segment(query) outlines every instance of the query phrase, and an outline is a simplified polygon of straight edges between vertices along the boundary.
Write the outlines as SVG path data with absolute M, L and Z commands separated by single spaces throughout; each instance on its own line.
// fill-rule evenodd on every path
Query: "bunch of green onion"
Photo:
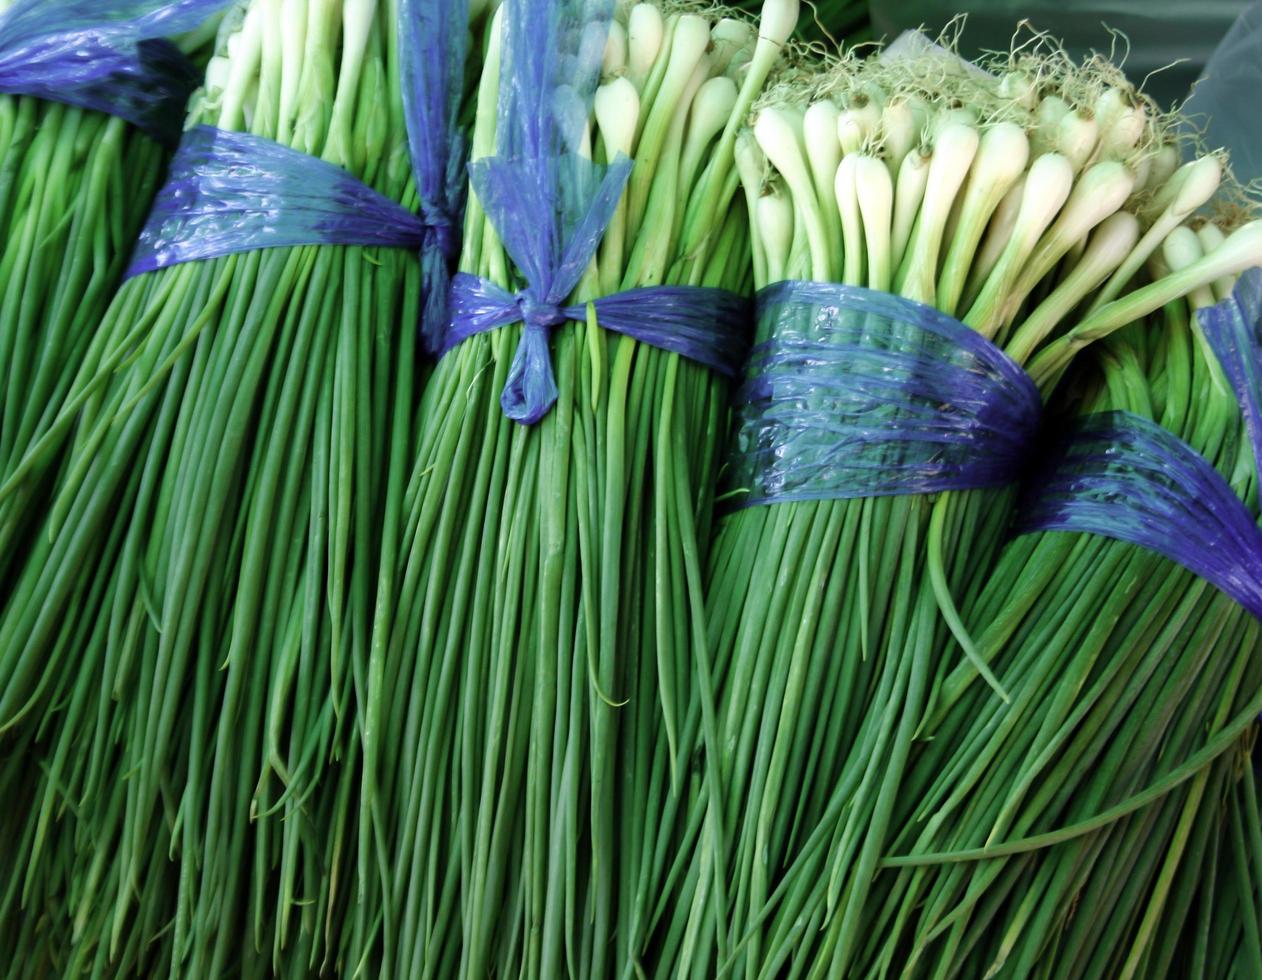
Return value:
M 416 394 L 417 257 L 398 249 L 309 246 L 267 249 L 175 266 L 129 280 L 87 331 L 64 382 L 64 406 L 2 490 L 11 500 L 44 454 L 66 449 L 52 504 L 0 617 L 0 724 L 6 731 L 0 919 L 33 970 L 209 976 L 354 970 L 380 928 L 381 907 L 357 858 L 359 758 L 382 509 L 408 458 Z M 254 133 L 339 165 L 394 200 L 416 207 L 400 91 L 396 3 L 385 0 L 251 0 L 230 13 L 188 121 Z M 123 167 L 113 179 L 156 179 L 156 157 Z
M 386 513 L 400 538 L 385 545 L 372 652 L 363 799 L 377 814 L 392 866 L 410 869 L 395 880 L 395 976 L 627 975 L 636 970 L 649 910 L 648 883 L 667 852 L 652 786 L 682 786 L 688 778 L 680 747 L 682 717 L 704 645 L 702 574 L 727 391 L 727 381 L 681 356 L 603 330 L 593 315 L 556 329 L 551 342 L 559 400 L 538 425 L 523 426 L 504 417 L 499 400 L 521 331 L 517 324 L 469 338 L 440 359 L 424 393 L 417 423 L 419 444 L 401 511 Z M 797 20 L 795 0 L 767 0 L 758 26 L 683 5 L 619 6 L 609 30 L 585 148 L 598 165 L 626 153 L 635 168 L 597 254 L 570 302 L 583 302 L 641 285 L 682 284 L 749 292 L 749 231 L 732 161 L 736 133 Z M 514 291 L 525 286 L 472 193 L 465 221 L 461 268 Z M 482 67 L 472 145 L 473 160 L 495 154 L 501 63 L 494 35 Z
M 9 478 L 56 418 L 94 332 L 120 281 L 133 244 L 161 180 L 167 151 L 152 137 L 119 117 L 28 95 L 0 94 L 0 309 L 0 483 Z M 7 595 L 48 501 L 52 471 L 61 457 L 53 456 L 37 478 L 27 479 L 0 502 L 0 597 Z M 196 56 L 205 34 L 201 30 L 179 40 L 181 48 Z M 12 2 L 0 2 L 0 15 Z
M 1215 811 L 1222 788 L 1212 757 L 1231 748 L 1262 707 L 1262 630 L 1251 613 L 1193 573 L 1151 551 L 1096 535 L 1047 531 L 1008 542 L 965 616 L 982 654 L 1011 698 L 1004 704 L 958 669 L 946 678 L 889 816 L 892 868 L 877 877 L 861 927 L 883 941 L 866 945 L 856 970 L 901 969 L 910 975 L 1130 977 L 1167 975 L 1178 931 L 1165 914 L 1180 915 L 1203 867 L 1206 810 Z M 1195 322 L 1196 311 L 1230 295 L 1230 274 L 1168 304 L 1160 316 L 1111 337 L 1092 364 L 1100 378 L 1082 397 L 1082 412 L 1120 409 L 1152 418 L 1193 447 L 1218 469 L 1256 516 L 1257 474 L 1238 400 Z M 1222 247 L 1224 233 L 1212 222 L 1177 229 L 1165 241 L 1153 275 L 1179 275 Z
M 981 589 L 1005 532 L 1014 494 L 1004 490 L 784 503 L 740 509 L 720 522 L 709 568 L 707 610 L 718 695 L 719 776 L 721 822 L 707 791 L 686 816 L 685 840 L 661 896 L 663 934 L 686 920 L 690 941 L 659 969 L 695 973 L 727 968 L 735 977 L 775 973 L 864 976 L 862 953 L 886 934 L 871 927 L 873 874 L 889 845 L 899 803 L 919 798 L 903 784 L 917 734 L 962 677 L 998 709 L 1014 696 L 970 638 L 955 605 Z M 846 60 L 812 82 L 792 77 L 768 95 L 736 150 L 755 231 L 753 256 L 758 286 L 786 279 L 839 282 L 888 292 L 938 308 L 995 342 L 1048 391 L 1080 348 L 1172 300 L 1262 259 L 1260 228 L 1244 228 L 1191 265 L 1152 281 L 1136 276 L 1163 240 L 1213 195 L 1221 164 L 1208 155 L 1180 168 L 1164 122 L 1111 68 L 1096 61 L 1077 68 L 1058 57 L 1015 55 L 993 74 L 976 72 L 947 53 L 909 59 Z M 721 882 L 709 867 L 717 830 L 730 880 Z

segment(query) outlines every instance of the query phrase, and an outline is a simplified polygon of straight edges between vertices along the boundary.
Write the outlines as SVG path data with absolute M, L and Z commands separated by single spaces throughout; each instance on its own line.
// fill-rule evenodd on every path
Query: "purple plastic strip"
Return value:
M 376 192 L 339 167 L 255 135 L 201 126 L 189 131 L 172 161 L 167 184 L 161 189 L 137 245 L 127 277 L 181 263 L 268 247 L 326 244 L 420 248 L 425 234 L 421 219 L 392 200 Z
M 201 80 L 196 70 L 174 45 L 162 39 L 192 30 L 217 11 L 227 6 L 231 0 L 19 0 L 0 17 L 0 92 L 30 95 L 115 115 L 172 145 L 178 140 L 187 98 Z
M 1248 508 L 1238 499 L 1224 478 L 1197 452 L 1157 423 L 1123 411 L 1086 416 L 1050 461 L 1047 470 L 1032 479 L 1016 530 L 1020 533 L 1055 530 L 1091 533 L 1148 548 L 1183 566 L 1222 590 L 1254 615 L 1262 618 L 1262 534 Z
M 590 105 L 597 83 L 611 16 L 610 0 L 505 0 L 496 156 L 471 162 L 468 173 L 480 203 L 527 285 L 517 295 L 475 277 L 461 274 L 453 281 L 449 323 L 440 349 L 445 352 L 472 335 L 519 321 L 525 326 L 500 403 L 507 417 L 531 425 L 545 416 L 557 399 L 548 342 L 551 330 L 567 320 L 585 318 L 584 307 L 563 306 L 589 266 L 631 174 L 632 161 L 621 156 L 606 167 L 596 165 L 581 152 Z M 601 326 L 729 372 L 741 356 L 743 329 L 742 300 L 718 290 L 687 287 L 651 287 L 596 301 Z
M 1119 412 L 1090 417 L 1051 463 L 1046 473 L 1033 483 L 1022 508 L 1018 531 L 1062 530 L 1095 533 L 1146 547 L 1189 569 L 1218 588 L 1262 619 L 1262 534 L 1252 513 L 1215 469 L 1193 449 L 1152 421 Z M 1231 297 L 1198 313 L 1199 323 L 1236 393 L 1257 466 L 1262 460 L 1262 269 L 1250 269 L 1240 277 Z
M 1213 306 L 1198 311 L 1198 320 L 1210 346 L 1219 360 L 1237 396 L 1253 450 L 1255 465 L 1262 467 L 1262 337 L 1258 336 L 1262 328 L 1262 269 L 1254 268 L 1248 270 L 1239 277 L 1231 297 Z
M 663 285 L 629 290 L 593 301 L 599 326 L 664 350 L 681 354 L 733 379 L 738 374 L 743 352 L 741 341 L 750 304 L 743 298 L 722 289 Z M 514 295 L 482 278 L 461 273 L 453 279 L 450 312 L 452 325 L 447 334 L 443 353 L 474 335 L 516 322 L 524 322 L 525 329 L 500 400 L 506 416 L 527 425 L 540 421 L 558 397 L 548 347 L 550 329 L 567 321 L 586 321 L 586 304 L 563 306 L 537 303 L 527 290 Z
M 1006 485 L 1019 477 L 1040 424 L 1042 404 L 1037 388 L 1019 365 L 981 335 L 934 308 L 885 293 L 839 284 L 793 281 L 769 285 L 758 296 L 758 338 L 765 338 L 752 351 L 736 401 L 737 427 L 729 474 L 735 507 L 781 502 L 912 494 Z
M 450 276 L 458 253 L 460 225 L 467 177 L 465 167 L 466 146 L 458 124 L 467 53 L 468 0 L 401 0 L 399 7 L 399 28 L 403 102 L 424 233 L 420 251 L 423 302 L 421 335 L 424 351 L 434 355 L 441 347 L 447 311 Z

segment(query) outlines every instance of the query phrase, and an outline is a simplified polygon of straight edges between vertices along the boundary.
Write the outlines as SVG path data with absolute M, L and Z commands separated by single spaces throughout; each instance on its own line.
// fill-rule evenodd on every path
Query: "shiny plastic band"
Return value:
M 1240 276 L 1230 297 L 1211 307 L 1200 309 L 1197 317 L 1205 337 L 1220 363 L 1237 396 L 1253 452 L 1255 463 L 1262 474 L 1262 336 L 1262 269 L 1252 267 Z
M 196 69 L 167 38 L 196 28 L 212 14 L 228 5 L 231 0 L 19 0 L 0 17 L 0 92 L 30 95 L 118 116 L 170 145 L 178 141 L 187 98 L 201 81 Z
M 736 433 L 729 471 L 732 504 L 739 507 L 778 502 L 912 494 L 1000 486 L 1018 479 L 1039 428 L 1042 404 L 1037 388 L 1019 365 L 977 332 L 931 307 L 878 291 L 836 284 L 790 281 L 767 286 L 758 296 L 758 338 L 736 398 Z
M 1200 454 L 1156 423 L 1127 413 L 1113 412 L 1088 417 L 1030 486 L 1020 513 L 1019 531 L 1061 530 L 1093 533 L 1148 548 L 1185 567 L 1229 595 L 1255 616 L 1262 618 L 1262 536 L 1253 513 L 1234 493 L 1228 483 Z M 1236 393 L 1257 466 L 1262 455 L 1262 269 L 1251 269 L 1241 276 L 1231 298 L 1198 312 L 1199 323 Z
M 592 302 L 600 326 L 663 350 L 679 354 L 735 379 L 742 363 L 749 301 L 725 290 L 704 287 L 662 286 L 637 288 Z M 560 306 L 536 300 L 528 290 L 514 295 L 486 280 L 458 273 L 452 284 L 449 326 L 443 354 L 470 337 L 518 321 L 525 327 L 500 400 L 505 416 L 528 425 L 543 419 L 557 399 L 557 391 L 549 350 L 550 331 L 566 321 L 585 321 L 588 308 L 583 304 Z
M 549 346 L 550 331 L 567 320 L 585 318 L 585 308 L 564 305 L 590 264 L 623 193 L 633 164 L 623 155 L 607 166 L 596 165 L 582 151 L 588 114 L 598 79 L 612 12 L 610 0 L 505 0 L 496 155 L 471 162 L 468 170 L 478 201 L 527 285 L 517 294 L 464 274 L 453 280 L 449 322 L 441 348 L 446 352 L 472 335 L 519 321 L 525 326 L 500 403 L 507 417 L 531 425 L 545 416 L 557 399 Z M 595 301 L 600 325 L 731 373 L 741 357 L 746 324 L 741 299 L 718 290 L 686 287 L 652 287 Z
M 411 158 L 422 213 L 419 217 L 365 185 L 343 169 L 261 137 L 202 126 L 186 134 L 136 250 L 129 276 L 180 263 L 269 247 L 326 244 L 397 247 L 420 251 L 423 296 L 422 335 L 427 350 L 438 349 L 448 304 L 448 283 L 456 254 L 464 188 L 464 142 L 457 125 L 464 80 L 468 0 L 400 0 L 398 16 L 403 98 Z
M 1185 567 L 1225 592 L 1256 616 L 1262 617 L 1262 534 L 1248 509 L 1236 496 L 1226 481 L 1199 453 L 1157 423 L 1126 412 L 1109 412 L 1086 416 L 1052 458 L 1046 471 L 1035 475 L 1021 508 L 1018 532 L 1057 530 L 1096 534 L 1150 549 Z
M 201 126 L 189 131 L 172 161 L 167 182 L 161 190 L 138 240 L 128 277 L 181 263 L 269 247 L 326 244 L 420 248 L 425 232 L 420 218 L 336 166 L 258 136 Z

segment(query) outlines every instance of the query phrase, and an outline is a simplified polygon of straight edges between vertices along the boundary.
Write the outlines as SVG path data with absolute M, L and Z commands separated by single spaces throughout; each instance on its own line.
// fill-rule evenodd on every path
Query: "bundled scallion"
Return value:
M 383 910 L 357 860 L 361 704 L 383 508 L 406 459 L 415 404 L 419 273 L 416 255 L 403 248 L 305 245 L 247 251 L 146 272 L 125 283 L 77 357 L 62 412 L 2 492 L 16 494 L 41 453 L 68 450 L 55 482 L 53 506 L 0 618 L 0 724 L 6 729 L 5 798 L 23 803 L 5 807 L 3 923 L 34 956 L 28 968 L 199 976 L 356 970 L 379 934 Z M 399 4 L 382 0 L 251 0 L 230 12 L 189 121 L 265 138 L 331 164 L 413 210 L 417 204 L 401 93 Z M 266 202 L 281 223 L 287 202 Z
M 921 329 L 888 317 L 856 314 L 854 343 L 870 351 L 870 378 L 813 372 L 814 435 L 840 463 L 861 450 L 874 475 L 840 486 L 734 487 L 731 501 L 762 500 L 721 520 L 709 567 L 707 609 L 718 694 L 719 775 L 704 782 L 724 788 L 717 823 L 707 788 L 685 820 L 684 843 L 662 888 L 660 935 L 686 929 L 690 941 L 657 966 L 661 971 L 759 976 L 786 970 L 810 976 L 873 976 L 872 948 L 901 962 L 905 947 L 884 940 L 894 920 L 877 919 L 873 877 L 900 825 L 890 819 L 919 798 L 904 772 L 933 712 L 965 677 L 973 694 L 1000 710 L 1014 695 L 972 640 L 956 608 L 983 588 L 1012 511 L 1011 489 L 970 489 L 931 494 L 876 487 L 940 462 L 933 452 L 917 460 L 900 442 L 899 392 L 917 385 L 917 374 L 880 374 L 885 354 L 925 343 Z M 759 288 L 784 280 L 835 282 L 897 296 L 904 318 L 938 323 L 940 310 L 995 344 L 1048 391 L 1080 348 L 1177 298 L 1259 261 L 1259 228 L 1242 229 L 1187 267 L 1149 282 L 1142 269 L 1164 239 L 1215 193 L 1221 164 L 1211 155 L 1177 168 L 1177 149 L 1164 139 L 1165 123 L 1110 67 L 1096 60 L 1076 68 L 1061 56 L 1015 55 L 991 74 L 929 49 L 921 57 L 846 59 L 812 83 L 792 78 L 765 98 L 737 149 L 749 209 L 755 216 L 754 262 Z M 806 351 L 838 317 L 837 299 L 764 308 L 756 340 Z M 746 397 L 768 418 L 767 432 L 738 429 L 738 454 L 759 447 L 777 464 L 793 465 L 794 439 L 778 429 L 776 380 L 748 377 Z M 861 379 L 873 402 L 847 419 L 830 415 Z M 717 825 L 730 879 L 717 882 L 709 866 Z
M 475 287 L 489 297 L 541 286 L 511 260 L 492 219 L 545 224 L 568 208 L 576 222 L 594 186 L 634 160 L 591 261 L 566 304 L 579 304 L 582 321 L 550 326 L 550 345 L 514 324 L 469 336 L 443 353 L 423 396 L 398 558 L 383 565 L 374 635 L 364 801 L 381 813 L 393 867 L 407 867 L 393 894 L 396 976 L 632 976 L 644 957 L 654 878 L 669 851 L 661 808 L 678 804 L 692 779 L 680 745 L 690 690 L 705 683 L 702 576 L 728 379 L 684 355 L 604 328 L 592 300 L 659 285 L 749 291 L 749 231 L 732 158 L 737 130 L 797 20 L 793 0 L 768 0 L 758 26 L 684 4 L 619 6 L 611 21 L 598 5 L 508 1 L 499 10 L 480 80 L 461 270 L 493 283 Z M 555 370 L 556 403 L 513 422 L 504 411 L 538 395 L 538 362 L 547 357 Z M 477 175 L 516 165 L 518 176 L 500 185 L 495 202 L 480 199 Z M 677 328 L 657 297 L 644 296 L 644 324 L 659 323 L 667 345 Z M 514 219 L 513 199 L 552 201 L 558 205 Z M 519 257 L 545 267 L 567 246 L 558 238 L 554 253 Z M 575 175 L 553 184 L 536 176 L 555 165 Z M 515 374 L 514 351 L 531 350 L 525 377 Z M 588 109 L 583 84 L 594 72 L 602 78 Z M 703 331 L 735 333 L 740 324 L 704 324 Z M 523 83 L 522 60 L 545 66 Z
M 186 99 L 199 80 L 195 69 L 161 33 L 190 30 L 223 2 L 196 0 L 169 3 L 128 0 L 85 11 L 70 4 L 7 0 L 0 4 L 0 59 L 5 93 L 0 98 L 0 351 L 0 483 L 9 478 L 55 420 L 103 314 L 121 280 L 133 244 L 163 175 L 167 146 L 177 137 Z M 0 501 L 0 598 L 7 594 L 44 511 L 58 457 L 53 454 L 35 477 L 23 481 Z M 109 58 L 129 67 L 130 77 L 87 85 L 93 67 Z M 201 32 L 184 37 L 186 51 L 200 47 Z
M 1009 542 L 965 616 L 987 661 L 1012 700 L 1004 704 L 957 668 L 946 680 L 890 815 L 892 866 L 878 875 L 862 922 L 868 941 L 856 969 L 894 968 L 918 975 L 1119 977 L 1168 976 L 1175 943 L 1204 862 L 1200 855 L 1224 785 L 1214 758 L 1231 751 L 1262 705 L 1262 633 L 1255 613 L 1190 570 L 1154 551 L 1104 535 L 1051 530 Z M 1197 315 L 1231 296 L 1234 276 L 1228 275 L 1168 304 L 1160 316 L 1112 336 L 1092 362 L 1098 380 L 1084 387 L 1080 410 L 1089 421 L 1117 411 L 1152 420 L 1179 438 L 1221 474 L 1251 530 L 1257 519 L 1257 468 L 1241 406 Z M 1152 264 L 1167 277 L 1180 275 L 1223 247 L 1224 230 L 1209 223 L 1173 230 Z M 1201 548 L 1192 517 L 1168 526 L 1162 535 L 1176 551 Z M 1110 534 L 1141 518 L 1143 489 L 1111 508 Z M 1197 502 L 1209 493 L 1198 482 L 1179 490 Z M 1144 459 L 1183 473 L 1149 447 Z M 1206 546 L 1228 555 L 1233 545 L 1224 538 Z M 1256 301 L 1246 301 L 1246 318 L 1257 318 Z M 1241 852 L 1242 874 L 1253 858 Z M 1246 933 L 1256 935 L 1256 910 Z

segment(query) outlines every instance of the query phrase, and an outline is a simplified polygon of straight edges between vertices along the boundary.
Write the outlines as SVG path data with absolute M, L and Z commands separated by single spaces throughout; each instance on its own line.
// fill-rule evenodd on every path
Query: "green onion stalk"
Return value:
M 982 678 L 973 688 L 1000 707 L 1013 699 L 965 628 L 956 603 L 977 593 L 1002 542 L 1015 494 L 1002 489 L 771 504 L 738 509 L 719 522 L 707 577 L 707 615 L 717 695 L 719 774 L 705 782 L 723 787 L 717 820 L 708 788 L 685 818 L 684 841 L 661 888 L 659 934 L 684 931 L 688 940 L 660 971 L 863 976 L 861 954 L 872 940 L 872 879 L 888 847 L 912 749 L 952 678 Z M 838 282 L 896 294 L 946 312 L 994 342 L 1049 390 L 1078 349 L 1208 282 L 1257 261 L 1258 228 L 1245 229 L 1186 269 L 1150 281 L 1134 276 L 1163 238 L 1211 196 L 1219 180 L 1219 160 L 1203 156 L 1180 171 L 1151 107 L 1109 69 L 1015 55 L 997 74 L 976 73 L 950 55 L 897 61 L 847 59 L 813 82 L 792 81 L 769 93 L 737 148 L 749 210 L 755 215 L 755 280 L 760 287 L 784 279 Z M 881 322 L 867 327 L 913 343 L 913 328 Z M 729 880 L 712 873 L 715 829 Z
M 728 386 L 726 380 L 687 358 L 602 329 L 591 306 L 586 321 L 559 326 L 550 340 L 559 398 L 542 422 L 528 427 L 506 419 L 499 400 L 522 329 L 516 324 L 469 338 L 438 360 L 418 413 L 419 444 L 403 504 L 403 530 L 393 562 L 383 562 L 373 641 L 363 798 L 376 806 L 393 866 L 410 869 L 395 879 L 395 976 L 634 976 L 644 952 L 651 875 L 668 853 L 660 811 L 679 802 L 691 778 L 680 744 L 681 709 L 705 676 L 701 578 Z M 635 161 L 628 185 L 572 304 L 660 283 L 750 290 L 748 223 L 732 160 L 736 131 L 772 69 L 797 18 L 794 0 L 768 0 L 759 25 L 682 5 L 619 6 L 610 25 L 583 151 L 600 165 L 624 154 Z M 513 291 L 525 287 L 475 196 L 469 196 L 460 267 Z M 495 154 L 501 63 L 493 42 L 482 70 L 471 151 L 474 160 Z
M 1257 735 L 1256 725 L 1242 737 L 1238 746 L 1215 762 L 1213 781 L 1207 791 L 1210 805 L 1201 808 L 1191 832 L 1189 856 L 1171 888 L 1172 898 L 1158 928 L 1160 955 L 1154 955 L 1140 975 L 1148 977 L 1230 978 L 1255 975 L 1262 960 L 1262 926 L 1259 922 L 1259 904 L 1262 900 L 1262 819 L 1259 815 L 1258 778 L 1253 756 Z
M 891 812 L 888 869 L 878 874 L 861 927 L 868 938 L 856 970 L 897 970 L 906 975 L 1131 977 L 1168 975 L 1177 918 L 1202 864 L 1204 809 L 1215 809 L 1223 788 L 1213 760 L 1235 746 L 1262 706 L 1262 629 L 1252 614 L 1188 570 L 1146 549 L 1100 536 L 1059 531 L 1025 535 L 1008 542 L 965 616 L 983 657 L 1011 698 L 1004 704 L 957 668 L 946 678 Z M 1257 517 L 1257 469 L 1237 399 L 1201 332 L 1195 312 L 1230 293 L 1232 275 L 1169 303 L 1157 318 L 1111 336 L 1092 364 L 1098 378 L 1081 397 L 1084 413 L 1118 408 L 1153 419 L 1204 455 Z M 1162 277 L 1180 274 L 1223 247 L 1223 232 L 1212 223 L 1173 231 L 1161 248 Z
M 805 14 L 795 35 L 806 43 L 827 43 L 836 48 L 842 44 L 853 45 L 872 39 L 872 27 L 868 0 L 819 0 L 805 4 Z M 748 0 L 738 6 L 753 13 L 757 11 L 759 4 Z
M 168 151 L 154 137 L 116 116 L 28 95 L 0 94 L 0 311 L 0 483 L 12 475 L 33 445 L 45 435 L 68 395 L 76 370 L 118 285 L 151 202 L 161 182 Z M 0 503 L 0 599 L 7 595 L 48 502 L 56 456 L 38 478 L 30 479 Z M 202 67 L 206 27 L 178 39 L 178 46 Z M 0 2 L 0 15 L 11 4 Z
M 404 249 L 306 246 L 264 249 L 170 267 L 132 279 L 120 289 L 80 356 L 60 413 L 0 491 L 8 499 L 47 453 L 66 450 L 51 508 L 0 618 L 0 722 L 5 734 L 4 780 L 24 806 L 5 806 L 3 921 L 20 948 L 43 949 L 71 972 L 214 976 L 270 970 L 296 976 L 358 969 L 386 913 L 357 854 L 363 697 L 383 510 L 406 472 L 416 400 L 419 263 Z M 254 133 L 331 162 L 408 207 L 417 207 L 400 94 L 396 3 L 371 0 L 252 0 L 230 13 L 188 121 Z

